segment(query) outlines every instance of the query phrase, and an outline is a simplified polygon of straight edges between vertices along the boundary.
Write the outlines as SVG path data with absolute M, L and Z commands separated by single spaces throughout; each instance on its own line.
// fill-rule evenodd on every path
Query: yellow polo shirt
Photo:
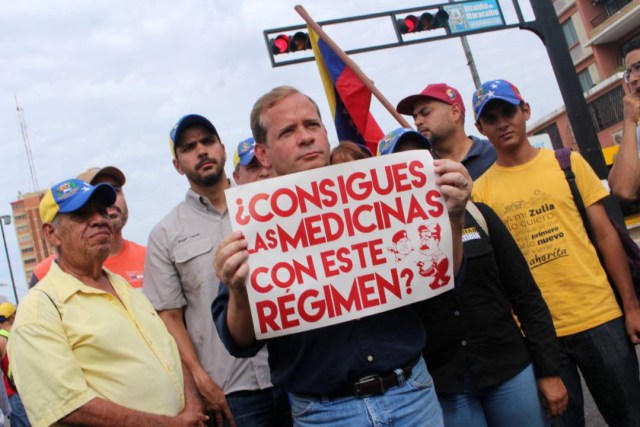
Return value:
M 54 261 L 48 274 L 21 301 L 8 345 L 13 375 L 29 418 L 34 427 L 50 426 L 97 396 L 126 407 L 144 412 L 174 416 L 184 408 L 184 390 L 181 361 L 176 343 L 147 299 L 141 292 L 135 290 L 122 278 L 104 269 L 120 300 L 108 293 L 85 285 L 72 276 L 62 271 Z

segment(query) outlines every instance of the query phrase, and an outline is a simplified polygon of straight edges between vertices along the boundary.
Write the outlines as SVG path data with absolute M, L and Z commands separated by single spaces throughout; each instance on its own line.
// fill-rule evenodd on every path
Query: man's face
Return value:
M 256 144 L 255 152 L 261 163 L 267 166 L 272 166 L 278 176 L 325 166 L 329 164 L 329 153 L 330 149 L 326 130 L 313 103 L 304 94 L 296 93 L 281 100 L 262 114 L 262 120 L 266 130 L 266 141 Z
M 220 141 L 217 135 L 213 134 L 203 126 L 196 125 L 188 128 L 183 131 L 176 147 L 176 158 L 173 162 L 176 169 L 180 174 L 186 175 L 190 183 L 200 187 L 207 187 L 214 186 L 220 181 L 224 174 L 224 165 L 226 160 L 226 156 L 224 146 Z
M 92 181 L 92 185 L 97 185 L 101 183 L 107 183 L 113 187 L 116 193 L 116 200 L 114 204 L 106 209 L 113 225 L 115 234 L 120 234 L 128 219 L 128 209 L 122 187 L 118 183 L 114 178 L 108 175 L 99 175 Z
M 264 167 L 255 156 L 247 166 L 238 165 L 238 168 L 233 172 L 234 181 L 239 185 L 241 185 L 270 178 L 275 176 L 275 172 L 272 167 Z
M 530 116 L 530 112 L 529 105 L 525 103 L 522 107 L 500 100 L 494 100 L 487 105 L 482 112 L 481 116 L 476 125 L 479 131 L 488 138 L 498 151 L 510 151 L 519 147 L 524 143 L 528 143 L 526 135 L 526 122 Z
M 57 214 L 57 223 L 50 228 L 51 232 L 46 234 L 51 243 L 58 248 L 60 252 L 65 258 L 84 259 L 99 259 L 103 261 L 109 256 L 114 234 L 113 224 L 108 215 L 106 207 L 100 201 L 91 200 L 82 208 L 74 213 Z
M 634 65 L 638 66 L 640 63 L 640 49 L 636 49 L 629 52 L 625 57 L 625 63 L 627 69 L 634 68 Z M 629 77 L 629 87 L 631 92 L 640 95 L 640 72 L 632 72 Z
M 439 142 L 445 139 L 453 133 L 455 129 L 455 124 L 453 120 L 453 114 L 458 114 L 452 111 L 452 106 L 440 101 L 428 98 L 424 98 L 415 102 L 413 113 L 414 122 L 418 132 L 430 140 L 435 148 Z

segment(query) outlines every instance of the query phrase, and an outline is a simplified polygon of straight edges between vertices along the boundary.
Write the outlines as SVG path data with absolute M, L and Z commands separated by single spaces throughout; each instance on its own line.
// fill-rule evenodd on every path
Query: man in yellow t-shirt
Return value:
M 183 371 L 178 350 L 175 342 L 145 296 L 129 286 L 125 279 L 103 268 L 104 261 L 109 256 L 115 229 L 106 209 L 116 201 L 116 191 L 108 184 L 99 184 L 95 187 L 79 179 L 69 179 L 52 186 L 39 204 L 43 235 L 54 247 L 58 255 L 49 272 L 27 295 L 21 302 L 8 345 L 13 376 L 33 427 L 63 424 L 79 425 L 150 426 L 160 425 L 203 426 L 207 419 L 189 376 Z
M 605 271 L 587 234 L 563 173 L 552 151 L 531 147 L 526 136 L 526 121 L 530 115 L 530 108 L 514 85 L 504 80 L 494 80 L 483 83 L 473 95 L 473 104 L 477 129 L 490 140 L 497 152 L 497 161 L 474 185 L 473 198 L 492 207 L 506 225 L 522 251 L 550 309 L 563 354 L 562 378 L 570 394 L 569 405 L 562 418 L 566 426 L 585 426 L 582 392 L 578 370 L 582 373 L 598 407 L 609 425 L 624 426 L 640 426 L 640 384 L 637 358 L 632 344 L 640 344 L 640 310 L 620 240 L 607 215 L 602 202 L 608 194 L 591 168 L 579 154 L 572 152 L 571 163 L 597 244 L 612 279 L 622 299 L 624 315 L 617 303 Z

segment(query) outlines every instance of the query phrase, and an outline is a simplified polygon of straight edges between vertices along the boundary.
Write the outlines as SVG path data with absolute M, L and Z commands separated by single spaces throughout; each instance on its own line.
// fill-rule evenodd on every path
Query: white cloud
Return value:
M 315 63 L 271 68 L 263 35 L 265 29 L 304 23 L 293 8 L 297 1 L 225 1 L 221 0 L 155 1 L 96 1 L 64 0 L 53 2 L 23 0 L 4 4 L 0 19 L 0 127 L 3 131 L 0 159 L 0 214 L 11 213 L 10 202 L 16 199 L 17 193 L 33 190 L 12 94 L 16 93 L 25 113 L 39 184 L 43 188 L 92 166 L 116 165 L 125 171 L 128 181 L 125 189 L 131 213 L 125 236 L 144 244 L 153 225 L 184 197 L 188 182 L 173 169 L 168 147 L 168 132 L 178 118 L 194 111 L 208 116 L 217 127 L 230 156 L 236 143 L 250 135 L 248 114 L 256 98 L 276 85 L 291 84 L 318 100 L 332 139 L 336 140 Z M 449 40 L 361 54 L 352 56 L 393 104 L 431 82 L 446 81 L 460 90 L 469 105 L 473 85 L 459 41 Z M 482 79 L 501 77 L 513 80 L 531 102 L 535 119 L 560 106 L 559 93 L 542 43 L 529 32 L 511 30 L 474 36 L 469 39 Z M 305 4 L 306 10 L 318 21 L 424 5 L 416 0 L 354 2 L 313 0 Z M 390 28 L 390 23 L 371 23 L 327 29 L 344 48 L 389 39 L 380 28 Z M 7 230 L 18 287 L 25 288 L 14 229 L 11 225 Z M 371 110 L 384 130 L 399 126 L 375 100 Z M 3 254 L 0 258 L 0 282 L 9 282 Z M 467 114 L 468 132 L 473 132 L 471 113 Z

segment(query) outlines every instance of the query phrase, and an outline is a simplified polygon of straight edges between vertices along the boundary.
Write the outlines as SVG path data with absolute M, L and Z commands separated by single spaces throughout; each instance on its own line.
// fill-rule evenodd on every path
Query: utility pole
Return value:
M 36 174 L 35 167 L 31 150 L 29 140 L 27 129 L 26 121 L 24 117 L 24 111 L 18 103 L 17 97 L 15 93 L 14 94 L 15 102 L 21 129 L 29 167 L 30 171 L 33 188 L 33 191 L 39 191 L 39 186 Z
M 531 0 L 531 6 L 536 17 L 535 21 L 524 24 L 522 28 L 532 31 L 539 36 L 545 46 L 564 102 L 567 107 L 567 116 L 577 144 L 580 149 L 580 153 L 588 162 L 600 179 L 608 178 L 608 172 L 595 127 L 572 61 L 569 50 L 551 0 Z M 624 219 L 619 205 L 613 198 L 609 197 L 604 202 L 608 215 L 620 225 L 624 225 Z
M 7 245 L 6 240 L 4 229 L 4 224 L 9 225 L 11 222 L 11 215 L 4 215 L 0 217 L 0 229 L 2 233 L 2 237 L 9 270 L 10 276 L 15 298 L 16 306 L 19 303 L 18 296 L 12 269 L 10 258 Z

